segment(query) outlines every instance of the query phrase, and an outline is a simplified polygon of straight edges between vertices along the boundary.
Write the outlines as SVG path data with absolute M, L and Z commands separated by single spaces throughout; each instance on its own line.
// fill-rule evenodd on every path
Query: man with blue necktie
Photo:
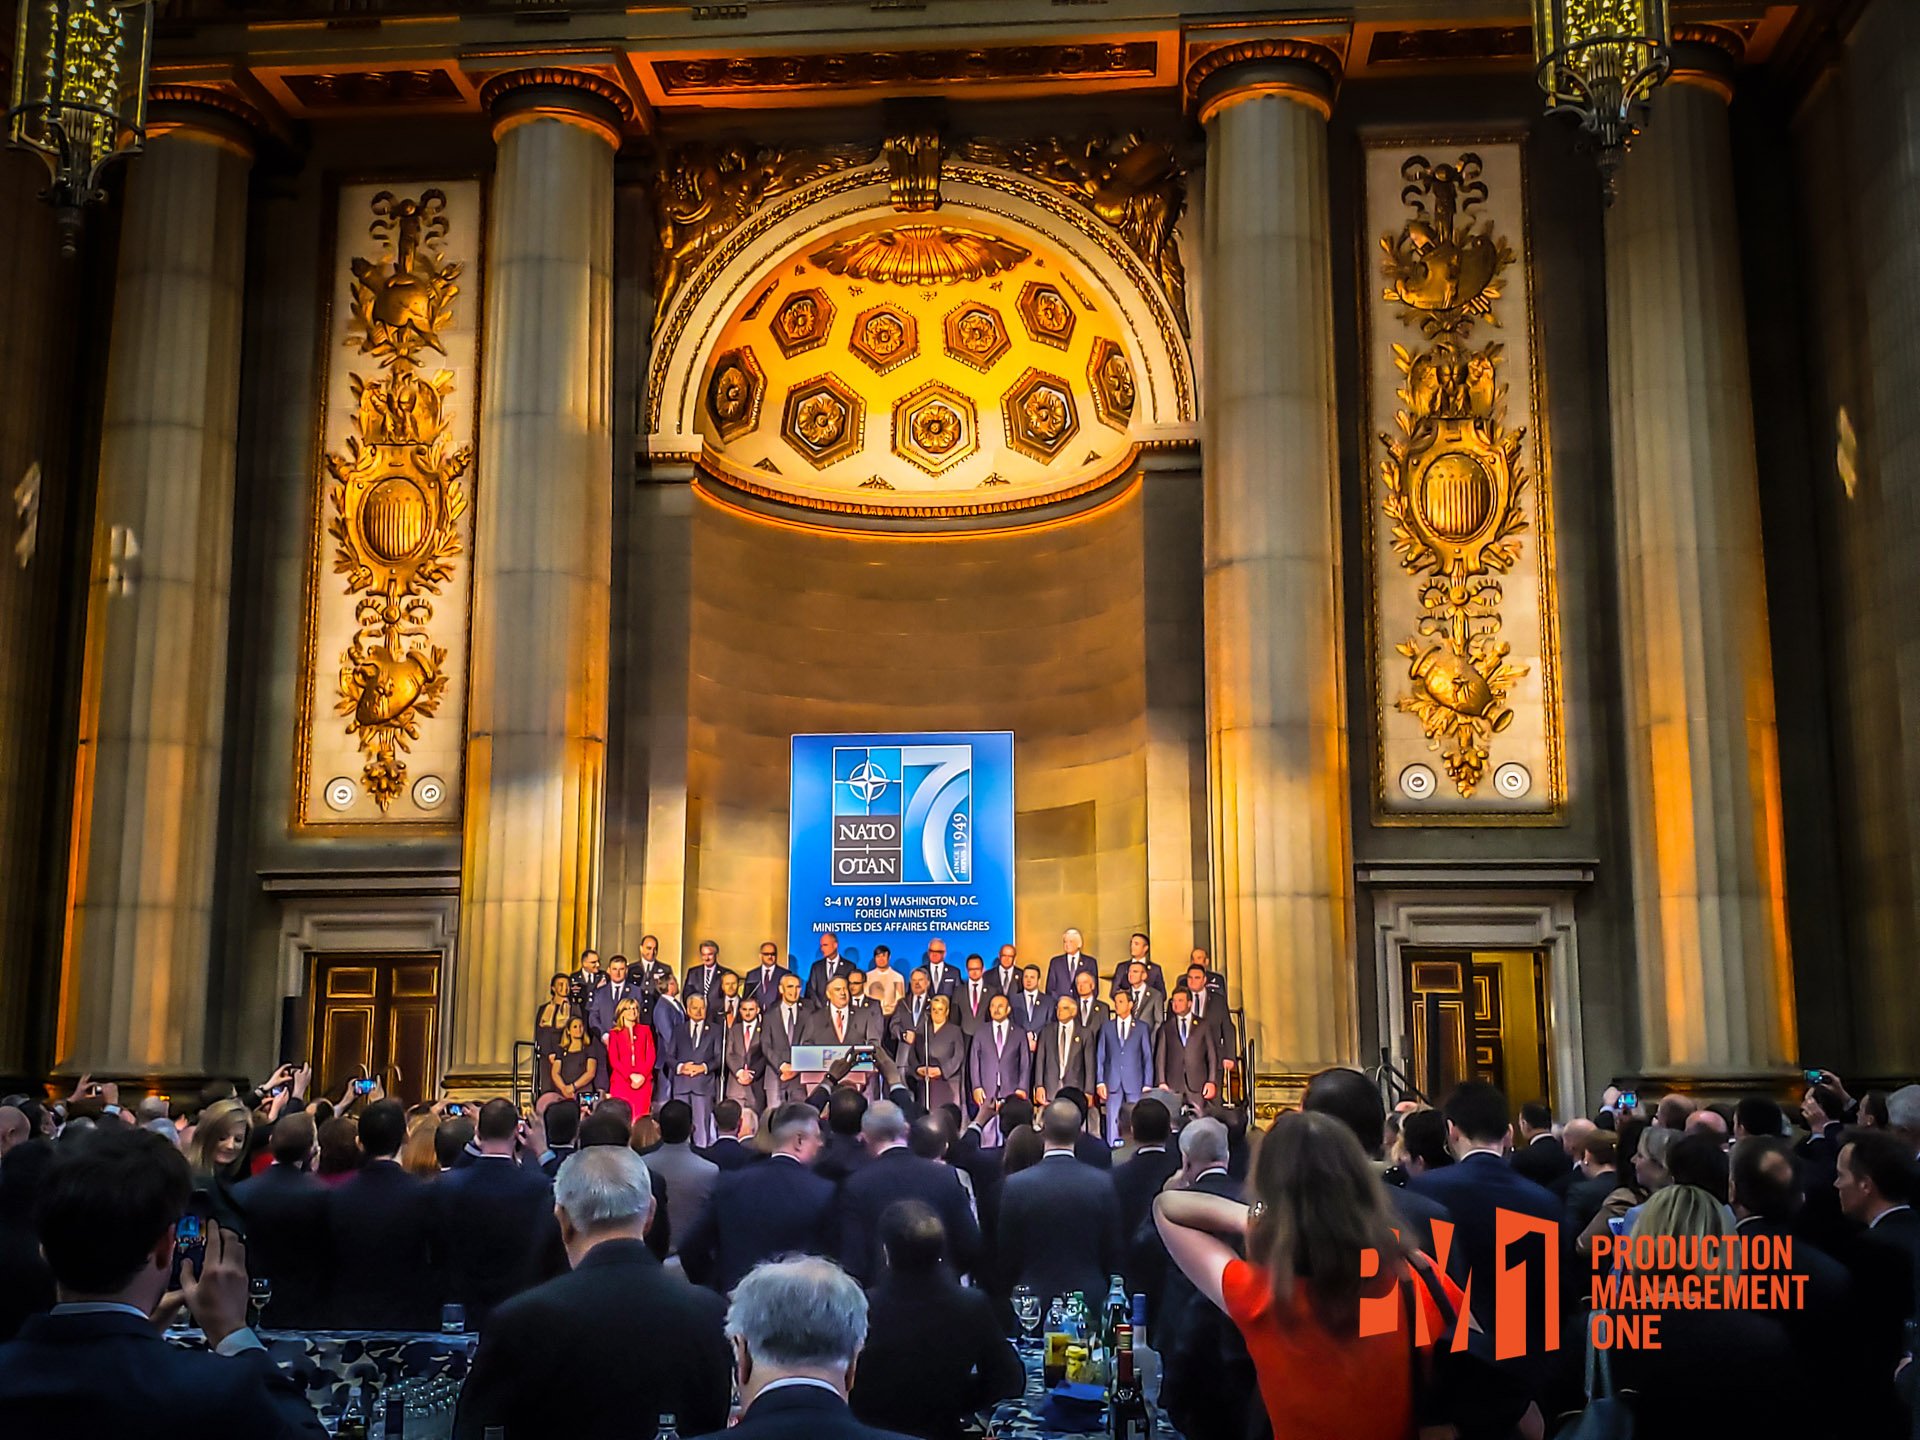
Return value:
M 1122 1109 L 1140 1100 L 1153 1079 L 1152 1029 L 1135 1017 L 1132 991 L 1123 988 L 1115 993 L 1112 1001 L 1113 1017 L 1099 1029 L 1096 1045 L 1096 1094 L 1104 1110 L 1106 1138 L 1110 1147 L 1120 1144 L 1119 1125 Z
M 713 1109 L 722 1062 L 720 1028 L 708 1021 L 705 1000 L 693 994 L 685 1001 L 686 1025 L 676 1036 L 668 1057 L 672 1098 L 688 1103 L 693 1115 L 693 1146 L 698 1147 L 710 1146 L 714 1141 Z

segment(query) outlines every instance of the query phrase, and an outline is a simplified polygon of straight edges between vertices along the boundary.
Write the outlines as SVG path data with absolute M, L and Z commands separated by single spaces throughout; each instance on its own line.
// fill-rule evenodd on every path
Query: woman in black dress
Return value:
M 555 1088 L 552 1080 L 550 1062 L 558 1050 L 569 1022 L 576 1013 L 570 1001 L 570 978 L 563 973 L 554 975 L 550 980 L 549 1000 L 539 1007 L 534 1025 L 535 1063 L 538 1091 L 545 1094 Z
M 912 1067 L 922 1081 L 926 1107 L 930 1112 L 946 1104 L 958 1103 L 965 1093 L 964 1072 L 967 1042 L 961 1027 L 951 1019 L 952 1004 L 947 994 L 933 996 L 929 1009 L 930 1023 L 920 1045 L 909 1047 L 913 1052 Z
M 570 1100 L 595 1089 L 601 1068 L 597 1056 L 597 1048 L 589 1037 L 583 1020 L 574 1015 L 568 1022 L 556 1052 L 549 1059 L 549 1067 L 554 1089 Z

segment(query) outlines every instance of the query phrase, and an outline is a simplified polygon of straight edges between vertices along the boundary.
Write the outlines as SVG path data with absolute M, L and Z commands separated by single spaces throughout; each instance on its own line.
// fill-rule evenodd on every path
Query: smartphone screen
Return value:
M 375 1087 L 376 1082 L 372 1079 L 356 1079 L 354 1083 L 354 1089 L 357 1094 L 365 1095 L 371 1093 Z
M 202 1268 L 205 1252 L 205 1236 L 202 1218 L 197 1214 L 190 1212 L 181 1216 L 176 1225 L 175 1249 L 170 1289 L 180 1289 L 184 1271 L 190 1266 L 194 1277 L 198 1278 Z
M 1802 1071 L 1805 1080 L 1810 1083 L 1816 1084 L 1820 1082 L 1822 1073 L 1819 1069 L 1807 1069 Z

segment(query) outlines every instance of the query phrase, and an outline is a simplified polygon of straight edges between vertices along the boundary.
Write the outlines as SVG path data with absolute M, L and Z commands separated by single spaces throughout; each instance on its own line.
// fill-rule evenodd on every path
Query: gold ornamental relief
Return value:
M 1382 511 L 1390 523 L 1391 549 L 1405 572 L 1419 581 L 1415 631 L 1394 648 L 1407 660 L 1407 687 L 1394 706 L 1417 720 L 1460 796 L 1471 796 L 1485 777 L 1496 738 L 1513 723 L 1510 694 L 1529 669 L 1511 660 L 1511 645 L 1502 637 L 1503 580 L 1521 558 L 1521 535 L 1528 527 L 1522 428 L 1507 429 L 1503 347 L 1497 342 L 1474 348 L 1468 338 L 1476 321 L 1495 326 L 1501 275 L 1515 259 L 1508 243 L 1474 215 L 1488 194 L 1479 157 L 1469 152 L 1441 165 L 1415 155 L 1402 165 L 1402 202 L 1413 212 L 1398 233 L 1382 236 L 1384 298 L 1429 341 L 1423 348 L 1391 347 L 1400 379 L 1395 433 L 1382 433 Z
M 435 639 L 433 600 L 454 577 L 468 495 L 461 481 L 473 462 L 471 445 L 449 443 L 454 375 L 447 369 L 424 373 L 419 362 L 428 353 L 444 353 L 441 334 L 452 323 L 461 265 L 445 258 L 442 246 L 448 229 L 445 194 L 431 188 L 412 198 L 381 191 L 370 203 L 375 254 L 351 260 L 351 321 L 345 343 L 378 363 L 377 373 L 349 375 L 355 407 L 343 450 L 327 454 L 327 533 L 333 544 L 333 565 L 355 607 L 351 639 L 339 657 L 337 709 L 364 758 L 361 782 L 384 814 L 406 787 L 407 753 L 438 710 L 447 687 L 447 648 Z

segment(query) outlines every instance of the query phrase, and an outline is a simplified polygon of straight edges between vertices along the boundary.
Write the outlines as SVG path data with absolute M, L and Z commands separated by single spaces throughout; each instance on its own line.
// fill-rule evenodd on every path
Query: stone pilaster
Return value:
M 1853 1063 L 1866 1075 L 1893 1077 L 1920 1069 L 1920 975 L 1912 950 L 1920 935 L 1920 849 L 1910 838 L 1920 826 L 1920 629 L 1911 622 L 1911 599 L 1920 583 L 1920 293 L 1920 8 L 1897 0 L 1873 0 L 1850 34 L 1842 77 L 1853 141 L 1842 163 L 1857 230 L 1852 237 L 1863 323 L 1858 352 L 1866 407 L 1850 416 L 1863 441 L 1860 469 L 1848 499 L 1849 531 L 1860 536 L 1861 572 L 1846 578 L 1850 588 L 1874 597 L 1856 622 L 1868 640 L 1849 688 L 1869 692 L 1847 711 L 1859 733 L 1850 807 L 1861 865 L 1849 897 L 1854 917 Z M 1813 220 L 1825 230 L 1837 222 L 1830 214 Z M 1881 723 L 1870 729 L 1859 722 L 1863 711 Z
M 1337 68 L 1329 52 L 1309 44 L 1277 39 L 1230 46 L 1201 56 L 1187 76 L 1207 135 L 1203 430 L 1207 723 L 1212 820 L 1214 940 L 1247 1018 L 1262 1073 L 1300 1073 L 1357 1055 L 1355 962 L 1351 942 L 1351 856 L 1334 394 L 1327 130 Z
M 203 1067 L 221 777 L 250 134 L 220 96 L 169 88 L 156 92 L 145 153 L 131 163 L 121 232 L 95 506 L 56 1066 L 124 1077 L 196 1075 Z
M 498 156 L 491 194 L 477 506 L 459 973 L 455 978 L 447 1066 L 453 1084 L 483 1083 L 505 1076 L 548 978 L 597 940 L 607 727 L 612 458 L 610 414 L 614 157 L 623 129 L 622 95 L 608 82 L 582 71 L 530 70 L 496 76 L 481 91 L 493 114 Z
M 1794 1059 L 1795 1027 L 1784 896 L 1778 752 L 1749 377 L 1727 114 L 1731 65 L 1718 32 L 1696 36 L 1680 31 L 1674 78 L 1656 95 L 1648 125 L 1624 163 L 1606 231 L 1609 349 L 1615 468 L 1627 785 L 1636 904 L 1642 1064 L 1650 1073 L 1731 1079 L 1777 1071 Z

